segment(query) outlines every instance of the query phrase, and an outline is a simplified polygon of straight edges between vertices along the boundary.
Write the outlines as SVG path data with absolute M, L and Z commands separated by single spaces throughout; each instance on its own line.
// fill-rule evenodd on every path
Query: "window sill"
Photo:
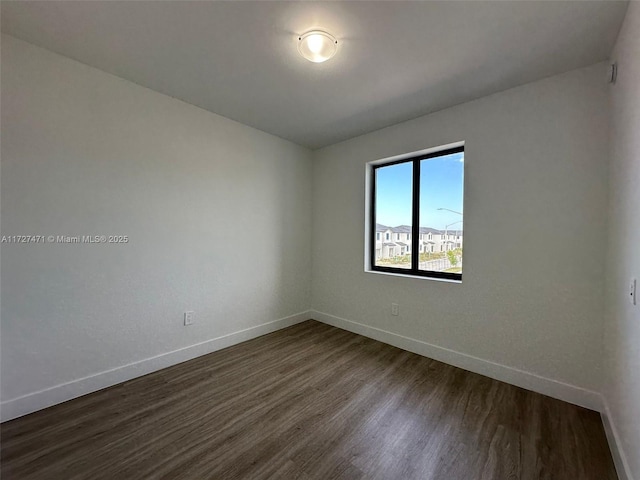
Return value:
M 402 274 L 393 272 L 385 272 L 377 270 L 365 269 L 365 273 L 368 273 L 381 275 L 399 277 L 421 280 L 435 281 L 449 283 L 457 284 L 461 284 L 463 280 L 458 280 L 452 279 L 422 276 L 406 274 Z

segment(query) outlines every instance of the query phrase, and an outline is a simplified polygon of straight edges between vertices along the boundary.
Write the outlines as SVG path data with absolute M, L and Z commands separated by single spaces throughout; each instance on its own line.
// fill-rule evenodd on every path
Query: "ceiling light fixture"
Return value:
M 314 30 L 305 33 L 298 38 L 298 50 L 301 55 L 308 60 L 315 63 L 321 63 L 328 60 L 334 56 L 337 50 L 337 46 L 338 42 L 335 37 L 326 32 L 318 30 Z

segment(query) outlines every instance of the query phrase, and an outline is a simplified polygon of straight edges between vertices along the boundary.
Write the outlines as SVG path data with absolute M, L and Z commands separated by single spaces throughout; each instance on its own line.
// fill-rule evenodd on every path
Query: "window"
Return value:
M 386 233 L 385 238 L 387 241 L 390 240 L 390 234 L 388 233 Z
M 370 238 L 371 270 L 420 276 L 462 280 L 463 202 L 464 147 L 457 147 L 386 163 L 374 164 L 371 168 L 372 178 L 370 231 L 375 232 L 376 224 L 388 225 L 391 230 L 402 228 L 407 245 L 399 249 L 402 256 L 394 257 L 394 249 L 390 248 L 380 256 L 375 255 L 375 238 L 372 233 Z M 419 241 L 425 237 L 429 239 L 429 246 L 423 247 Z M 401 234 L 396 234 L 396 240 L 400 240 Z
M 381 236 L 379 232 L 377 233 L 376 234 L 376 240 L 380 240 Z

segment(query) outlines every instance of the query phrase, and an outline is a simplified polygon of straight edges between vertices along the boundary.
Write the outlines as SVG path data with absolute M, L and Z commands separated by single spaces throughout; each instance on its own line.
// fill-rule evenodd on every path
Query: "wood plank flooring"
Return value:
M 599 414 L 447 365 L 314 321 L 309 321 L 65 403 L 1 425 L 1 471 L 3 480 L 248 479 L 441 480 L 504 479 L 604 480 L 617 479 Z

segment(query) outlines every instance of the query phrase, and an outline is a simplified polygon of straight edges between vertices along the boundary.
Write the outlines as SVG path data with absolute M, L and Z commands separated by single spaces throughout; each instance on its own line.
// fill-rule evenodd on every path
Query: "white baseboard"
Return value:
M 615 423 L 611 414 L 606 396 L 602 395 L 602 400 L 603 408 L 601 415 L 605 431 L 619 479 L 620 480 L 633 480 L 630 467 L 623 449 L 622 446 Z
M 510 384 L 593 410 L 602 412 L 602 401 L 599 393 L 503 365 L 408 337 L 328 314 L 312 310 L 310 314 L 312 319 L 346 330 L 362 335 L 405 350 Z
M 219 337 L 143 360 L 75 380 L 13 399 L 5 401 L 0 404 L 0 421 L 4 422 L 78 397 L 90 393 L 142 376 L 242 342 L 261 336 L 310 319 L 310 312 L 307 311 Z

